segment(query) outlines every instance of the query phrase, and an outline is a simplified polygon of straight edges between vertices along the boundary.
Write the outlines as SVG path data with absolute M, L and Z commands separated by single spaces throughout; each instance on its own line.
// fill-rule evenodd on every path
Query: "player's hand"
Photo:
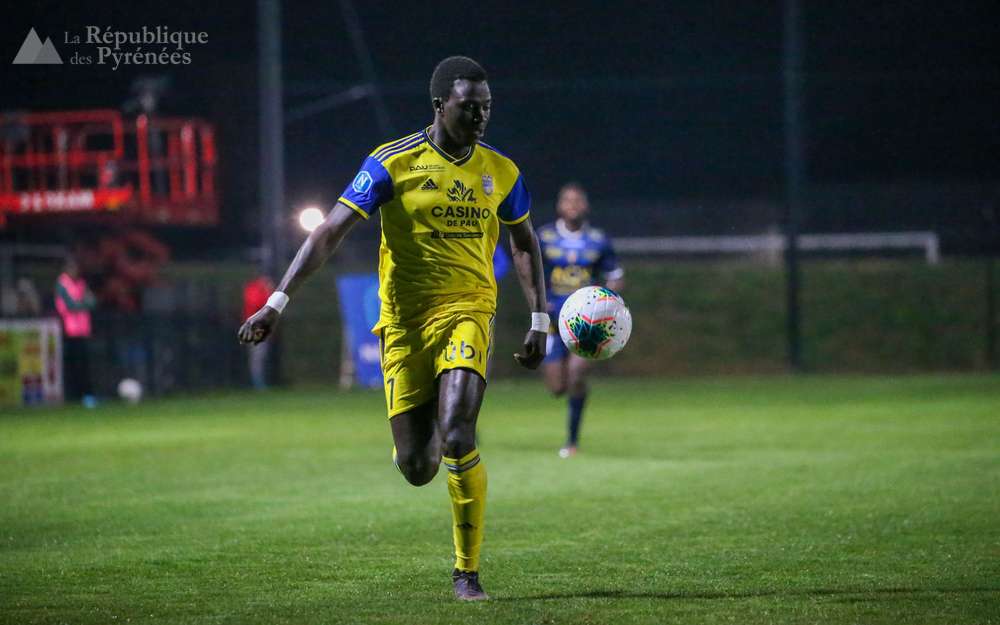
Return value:
M 514 354 L 514 358 L 518 363 L 526 368 L 534 370 L 540 365 L 546 354 L 546 343 L 547 333 L 533 330 L 529 330 L 528 334 L 526 335 L 522 352 Z
M 241 343 L 256 345 L 266 340 L 274 330 L 281 315 L 275 309 L 266 305 L 246 320 L 238 330 L 238 338 Z

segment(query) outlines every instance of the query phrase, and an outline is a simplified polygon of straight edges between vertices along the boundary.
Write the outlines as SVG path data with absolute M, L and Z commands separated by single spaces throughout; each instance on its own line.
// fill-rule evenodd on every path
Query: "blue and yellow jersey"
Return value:
M 410 323 L 430 315 L 463 311 L 495 312 L 497 299 L 492 257 L 499 237 L 499 223 L 513 225 L 529 217 L 530 196 L 515 162 L 485 143 L 476 144 L 465 157 L 454 159 L 433 143 L 427 129 L 377 147 L 364 161 L 359 172 L 338 200 L 367 218 L 380 208 L 382 229 L 379 262 L 381 318 L 373 331 L 389 323 Z
M 610 240 L 602 231 L 587 224 L 578 231 L 570 231 L 560 221 L 540 227 L 537 232 L 545 270 L 547 292 L 551 313 L 557 315 L 567 297 L 580 288 L 604 281 L 622 277 L 625 273 L 619 264 Z

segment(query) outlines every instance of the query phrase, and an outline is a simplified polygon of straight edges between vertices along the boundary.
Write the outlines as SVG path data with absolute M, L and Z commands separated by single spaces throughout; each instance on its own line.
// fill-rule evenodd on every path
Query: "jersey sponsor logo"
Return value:
M 371 187 L 373 183 L 373 180 L 370 174 L 366 171 L 360 171 L 352 182 L 352 187 L 355 192 L 360 193 L 366 193 Z
M 432 216 L 439 218 L 478 219 L 488 219 L 492 214 L 491 209 L 472 206 L 467 206 L 461 205 L 455 206 L 449 205 L 447 206 L 434 206 L 431 210 Z
M 431 234 L 431 239 L 465 239 L 482 238 L 485 234 L 482 232 L 445 232 L 434 230 Z
M 486 195 L 492 195 L 494 188 L 494 182 L 492 176 L 483 173 L 482 178 L 482 182 L 483 190 Z
M 477 201 L 473 188 L 468 188 L 458 179 L 453 180 L 454 184 L 447 192 L 448 198 L 453 201 L 459 202 L 467 202 L 474 203 Z
M 428 164 L 424 165 L 412 165 L 408 168 L 410 172 L 441 172 L 446 170 L 445 166 L 441 165 Z
M 438 190 L 439 188 L 430 177 L 419 187 L 419 190 L 428 191 L 434 190 Z
M 550 281 L 553 292 L 557 295 L 566 295 L 572 293 L 578 289 L 591 284 L 593 275 L 589 268 L 576 265 L 570 265 L 566 266 L 557 266 L 552 268 L 550 276 Z
M 492 215 L 492 211 L 488 208 L 473 206 L 459 205 L 455 206 L 451 205 L 444 206 L 436 205 L 431 210 L 431 214 L 433 218 L 443 219 L 445 227 L 481 227 L 480 220 L 489 219 Z

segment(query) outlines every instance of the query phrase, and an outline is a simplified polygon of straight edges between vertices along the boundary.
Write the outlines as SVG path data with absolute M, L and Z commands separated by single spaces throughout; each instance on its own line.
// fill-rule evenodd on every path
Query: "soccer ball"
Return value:
M 582 288 L 573 293 L 564 303 L 559 314 L 559 331 L 562 341 L 571 352 L 586 359 L 601 360 L 611 358 L 625 346 L 631 333 L 632 321 L 630 312 L 621 296 L 611 290 L 604 287 L 591 286 Z
M 117 388 L 119 397 L 126 402 L 134 404 L 139 402 L 142 398 L 143 390 L 141 383 L 133 378 L 125 378 L 120 381 Z

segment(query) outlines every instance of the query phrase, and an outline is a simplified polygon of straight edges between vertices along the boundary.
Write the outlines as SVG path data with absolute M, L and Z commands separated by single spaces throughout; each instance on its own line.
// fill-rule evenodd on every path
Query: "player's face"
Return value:
M 557 202 L 557 213 L 566 221 L 572 224 L 577 224 L 583 221 L 589 209 L 589 202 L 586 194 L 575 188 L 569 188 L 562 191 L 559 196 Z
M 451 139 L 463 146 L 470 146 L 483 137 L 491 112 L 491 95 L 487 81 L 477 82 L 460 79 L 455 82 L 449 97 L 439 112 L 445 129 Z

